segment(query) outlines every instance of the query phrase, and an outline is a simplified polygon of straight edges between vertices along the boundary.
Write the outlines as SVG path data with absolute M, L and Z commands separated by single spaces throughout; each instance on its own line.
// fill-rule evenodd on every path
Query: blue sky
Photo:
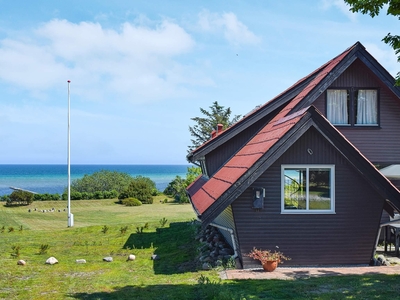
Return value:
M 71 164 L 186 164 L 187 147 L 190 143 L 189 127 L 195 124 L 189 119 L 200 115 L 200 107 L 208 109 L 214 101 L 231 108 L 234 114 L 244 115 L 258 105 L 265 103 L 301 78 L 358 41 L 394 76 L 400 69 L 393 50 L 381 41 L 387 33 L 398 34 L 399 21 L 385 12 L 376 18 L 350 13 L 347 6 L 341 0 L 287 1 L 256 0 L 252 1 L 130 1 L 123 0 L 97 1 L 0 0 L 0 164 L 32 163 L 36 164 L 62 164 L 67 162 L 67 134 L 68 90 L 67 80 L 71 80 Z

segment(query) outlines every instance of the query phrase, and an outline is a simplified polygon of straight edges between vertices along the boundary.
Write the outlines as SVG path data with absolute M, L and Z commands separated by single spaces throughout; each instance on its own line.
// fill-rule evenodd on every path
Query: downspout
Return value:
M 234 255 L 233 257 L 234 259 L 238 257 L 237 249 L 236 247 L 235 238 L 234 234 L 233 229 L 220 225 L 214 223 L 210 223 L 209 225 L 228 231 L 230 233 L 232 241 L 232 246 L 234 251 Z

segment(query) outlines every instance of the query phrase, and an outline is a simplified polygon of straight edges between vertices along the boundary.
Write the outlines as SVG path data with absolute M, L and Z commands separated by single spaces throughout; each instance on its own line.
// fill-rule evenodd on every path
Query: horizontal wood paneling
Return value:
M 373 163 L 385 166 L 391 164 L 400 163 L 400 103 L 396 96 L 360 61 L 356 60 L 329 88 L 337 87 L 374 88 L 378 88 L 380 93 L 380 128 L 367 127 L 369 128 L 341 127 L 336 127 Z M 324 92 L 313 104 L 326 116 L 326 95 Z
M 382 212 L 383 202 L 376 191 L 372 189 L 354 169 L 315 129 L 312 128 L 302 137 L 246 190 L 239 198 L 232 203 L 232 207 L 235 218 L 237 233 L 242 253 L 247 253 L 254 247 L 266 249 L 274 249 L 277 245 L 281 251 L 293 259 L 284 265 L 326 265 L 349 264 L 368 264 L 371 258 Z M 335 164 L 335 189 L 336 195 L 335 214 L 315 214 L 297 215 L 281 214 L 281 164 L 299 164 Z M 257 211 L 252 209 L 252 186 L 261 186 L 266 188 L 266 197 L 264 201 L 264 209 Z M 243 255 L 244 269 L 259 265 L 259 263 Z M 308 147 L 314 151 L 311 156 L 307 151 Z

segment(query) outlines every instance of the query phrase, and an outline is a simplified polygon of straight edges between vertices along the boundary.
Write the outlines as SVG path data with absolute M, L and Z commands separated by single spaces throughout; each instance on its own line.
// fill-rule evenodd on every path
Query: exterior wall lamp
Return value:
M 261 187 L 254 187 L 253 190 L 253 199 L 252 208 L 255 209 L 263 209 L 264 207 L 265 189 Z

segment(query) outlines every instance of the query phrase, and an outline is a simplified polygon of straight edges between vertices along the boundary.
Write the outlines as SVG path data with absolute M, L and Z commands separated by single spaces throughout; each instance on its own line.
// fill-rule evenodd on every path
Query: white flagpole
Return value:
M 68 227 L 72 227 L 74 222 L 73 219 L 73 214 L 71 214 L 71 195 L 70 186 L 71 182 L 70 169 L 70 84 L 71 80 L 68 80 L 68 128 L 68 156 L 67 160 L 68 170 L 68 202 L 67 206 L 68 210 Z

